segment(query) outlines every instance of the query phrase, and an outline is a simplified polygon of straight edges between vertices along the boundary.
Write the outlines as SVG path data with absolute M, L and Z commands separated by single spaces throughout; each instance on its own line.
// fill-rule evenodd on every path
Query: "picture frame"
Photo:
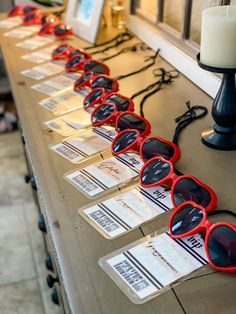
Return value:
M 68 3 L 66 15 L 66 23 L 72 25 L 75 34 L 82 38 L 91 43 L 95 43 L 99 28 L 105 1 L 103 0 L 69 0 Z

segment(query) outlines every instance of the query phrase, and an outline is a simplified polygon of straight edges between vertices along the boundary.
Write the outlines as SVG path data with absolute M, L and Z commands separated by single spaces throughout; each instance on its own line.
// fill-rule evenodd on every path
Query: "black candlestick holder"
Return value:
M 198 65 L 203 69 L 211 72 L 222 73 L 223 77 L 221 85 L 217 94 L 213 102 L 212 111 L 212 116 L 215 122 L 214 127 L 202 132 L 202 142 L 209 147 L 214 149 L 223 150 L 236 150 L 236 89 L 235 78 L 236 68 L 222 68 L 209 66 L 204 64 L 200 62 L 200 52 L 197 56 Z

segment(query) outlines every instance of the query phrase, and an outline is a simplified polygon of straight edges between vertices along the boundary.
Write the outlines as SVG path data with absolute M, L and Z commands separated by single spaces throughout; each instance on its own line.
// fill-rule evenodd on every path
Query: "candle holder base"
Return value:
M 202 134 L 202 143 L 209 147 L 213 149 L 228 151 L 232 150 L 236 150 L 236 132 L 231 134 L 229 133 L 220 133 L 216 132 L 213 128 L 209 128 L 209 129 L 203 131 Z
M 198 65 L 203 69 L 211 72 L 222 73 L 223 77 L 219 90 L 213 102 L 212 111 L 212 116 L 215 122 L 213 128 L 203 131 L 202 136 L 202 142 L 207 146 L 214 149 L 221 150 L 236 150 L 236 91 L 235 78 L 236 68 L 220 68 L 206 65 L 200 62 L 200 53 L 197 56 Z

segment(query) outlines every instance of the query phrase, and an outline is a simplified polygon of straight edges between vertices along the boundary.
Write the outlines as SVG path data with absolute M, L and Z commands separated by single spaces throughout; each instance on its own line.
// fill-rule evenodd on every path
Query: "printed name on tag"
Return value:
M 87 196 L 90 197 L 94 197 L 110 189 L 118 188 L 133 179 L 137 178 L 139 173 L 139 166 L 142 162 L 139 155 L 130 153 L 131 154 L 122 154 L 119 158 L 115 157 L 111 157 L 105 160 L 76 171 L 71 172 L 65 175 L 65 178 L 73 185 Z
M 44 78 L 61 72 L 64 70 L 63 65 L 64 64 L 59 64 L 58 62 L 54 62 L 50 61 L 38 66 L 22 71 L 21 73 L 25 76 L 32 78 L 36 80 L 39 80 Z
M 57 153 L 66 159 L 73 163 L 77 163 L 88 158 L 101 153 L 106 150 L 110 149 L 111 143 L 113 139 L 117 133 L 114 128 L 107 126 L 109 127 L 100 127 L 92 129 L 89 129 L 83 132 L 80 132 L 79 136 L 74 136 L 54 145 L 50 146 L 50 149 Z
M 5 37 L 22 38 L 24 38 L 30 35 L 39 31 L 40 28 L 37 24 L 37 26 L 23 26 L 18 28 L 5 33 L 4 34 Z
M 80 109 L 53 119 L 45 122 L 43 123 L 46 125 L 51 129 L 63 136 L 69 136 L 84 128 L 88 128 L 91 124 L 91 114 L 83 109 Z
M 70 73 L 66 73 L 66 74 L 55 77 L 49 80 L 43 82 L 39 84 L 33 85 L 31 88 L 35 90 L 50 96 L 52 96 L 58 93 L 58 92 L 62 92 L 68 90 L 68 89 L 72 89 L 75 81 L 78 77 L 79 75 L 75 73 L 74 72 L 72 76 Z
M 81 94 L 77 92 L 74 92 L 72 88 L 71 90 L 67 90 L 66 92 L 60 92 L 60 94 L 58 94 L 49 98 L 47 98 L 39 102 L 39 105 L 43 106 L 46 109 L 50 111 L 55 115 L 62 115 L 66 113 L 68 113 L 77 109 L 82 109 L 83 107 L 84 94 Z
M 161 187 L 149 188 L 145 189 L 137 187 L 128 191 L 122 192 L 118 195 L 88 208 L 82 210 L 82 213 L 90 219 L 89 222 L 94 222 L 98 229 L 103 235 L 105 233 L 109 238 L 113 238 L 122 235 L 148 221 L 169 210 L 173 207 L 171 199 L 170 192 Z
M 54 37 L 36 36 L 26 40 L 25 40 L 21 42 L 16 44 L 15 46 L 21 48 L 23 48 L 33 50 L 49 43 L 55 40 L 52 38 Z
M 0 28 L 6 29 L 10 29 L 19 25 L 22 24 L 22 20 L 21 17 L 17 16 L 18 17 L 11 17 L 4 19 L 0 21 Z
M 109 265 L 109 272 L 115 273 L 117 277 L 123 281 L 135 294 L 138 299 L 143 299 L 143 303 L 160 292 L 166 287 L 177 280 L 189 274 L 195 270 L 208 263 L 204 247 L 204 241 L 199 234 L 179 240 L 175 240 L 171 238 L 168 232 L 166 232 L 154 237 L 149 240 L 125 250 L 121 253 L 113 256 L 112 258 L 105 259 L 105 263 Z M 126 291 L 126 289 L 122 289 L 122 291 Z
M 46 61 L 51 60 L 51 55 L 53 50 L 58 46 L 55 45 L 53 45 L 47 48 L 42 49 L 35 52 L 33 52 L 29 54 L 23 55 L 21 58 L 24 60 L 26 60 L 33 63 L 42 63 Z

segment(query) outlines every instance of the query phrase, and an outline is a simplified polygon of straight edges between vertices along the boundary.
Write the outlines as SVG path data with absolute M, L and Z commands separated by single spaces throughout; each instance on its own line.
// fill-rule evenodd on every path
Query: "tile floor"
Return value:
M 0 222 L 0 314 L 60 314 L 60 308 L 52 303 L 50 297 L 50 290 L 47 286 L 46 281 L 47 272 L 44 265 L 44 261 L 45 255 L 43 239 L 41 233 L 37 228 L 38 212 L 34 203 L 31 188 L 24 183 L 24 176 L 27 172 L 19 131 L 6 134 L 0 134 L 0 213 L 1 217 Z

